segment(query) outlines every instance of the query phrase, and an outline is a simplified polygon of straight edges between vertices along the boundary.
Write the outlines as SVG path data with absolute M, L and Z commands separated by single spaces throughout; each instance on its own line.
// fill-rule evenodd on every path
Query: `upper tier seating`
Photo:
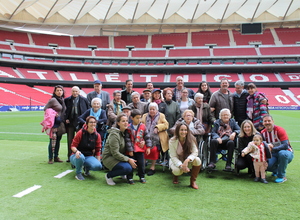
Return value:
M 281 46 L 283 47 L 260 47 L 260 51 L 262 55 L 295 55 L 300 54 L 300 48 L 299 46 L 287 47 Z
M 53 54 L 53 49 L 49 47 L 50 48 L 37 48 L 30 46 L 15 46 L 15 49 L 18 51 L 23 51 L 37 53 L 42 53 Z
M 89 45 L 93 45 L 98 47 L 96 48 L 109 48 L 109 41 L 107 36 L 73 36 L 74 42 L 77 48 L 88 48 Z
M 29 44 L 29 40 L 27 34 L 27 33 L 20 32 L 16 32 L 0 30 L 0 41 L 12 40 L 16 43 L 27 44 Z
M 257 55 L 255 48 L 217 48 L 217 47 L 213 49 L 214 56 L 253 56 Z
M 163 45 L 173 45 L 176 47 L 185 47 L 187 42 L 187 33 L 172 33 L 170 34 L 158 34 L 152 35 L 152 48 L 162 48 Z
M 34 45 L 48 46 L 49 43 L 54 44 L 56 44 L 61 47 L 71 47 L 70 38 L 69 36 L 59 36 L 55 35 L 37 34 L 31 34 L 33 41 L 36 44 Z
M 114 39 L 114 48 L 126 48 L 126 46 L 133 46 L 136 48 L 146 48 L 146 45 L 148 40 L 148 36 L 146 35 L 140 35 L 138 36 L 115 36 Z
M 246 35 L 239 32 L 235 30 L 232 30 L 235 42 L 236 42 L 236 45 L 249 45 L 249 42 L 261 42 L 263 46 L 264 45 L 274 45 L 274 39 L 270 30 L 268 29 L 266 30 L 264 30 L 262 34 L 248 34 Z
M 296 44 L 297 41 L 300 42 L 300 28 L 275 28 L 276 32 L 279 39 L 283 44 Z
M 210 53 L 208 48 L 206 49 L 195 49 L 191 48 L 187 49 L 175 49 L 171 48 L 169 52 L 169 57 L 188 57 L 207 56 L 205 57 L 210 56 Z
M 219 30 L 215 31 L 192 32 L 192 45 L 195 46 L 205 46 L 205 44 L 216 44 L 219 46 L 229 46 L 229 41 L 230 41 L 228 33 L 228 31 L 224 30 Z
M 134 49 L 130 52 L 132 52 L 131 56 L 134 57 L 165 57 L 166 55 L 166 51 L 165 49 L 153 50 L 136 50 Z
M 96 51 L 95 49 L 95 55 L 98 57 L 128 57 L 129 53 L 129 51 L 127 50 L 119 50 L 121 51 L 115 50 L 101 50 L 97 49 Z
M 91 50 L 80 50 L 72 49 L 74 50 L 70 49 L 71 50 L 67 49 L 56 49 L 56 51 L 58 54 L 67 55 L 83 56 L 92 56 Z

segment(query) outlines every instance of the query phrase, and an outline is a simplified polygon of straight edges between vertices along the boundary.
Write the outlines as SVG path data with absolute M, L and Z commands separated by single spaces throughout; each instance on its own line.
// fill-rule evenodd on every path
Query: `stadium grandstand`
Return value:
M 102 81 L 103 89 L 111 93 L 116 89 L 123 89 L 126 79 L 133 79 L 135 91 L 141 92 L 150 80 L 156 88 L 175 87 L 176 77 L 183 76 L 186 86 L 195 90 L 203 79 L 207 81 L 214 92 L 219 86 L 220 79 L 224 77 L 229 78 L 232 92 L 234 81 L 243 80 L 247 83 L 253 82 L 259 87 L 259 91 L 266 93 L 271 109 L 300 109 L 300 27 L 300 2 L 291 0 L 279 0 L 243 1 L 237 0 L 225 1 L 217 0 L 213 1 L 207 0 L 196 1 L 192 0 L 150 0 L 128 1 L 121 0 L 109 1 L 47 1 L 37 0 L 30 3 L 23 1 L 2 1 L 0 13 L 0 111 L 7 111 L 11 109 L 26 111 L 41 110 L 52 94 L 53 86 L 59 84 L 65 86 L 68 97 L 72 86 L 76 85 L 80 87 L 82 96 L 92 91 L 93 81 L 98 79 Z

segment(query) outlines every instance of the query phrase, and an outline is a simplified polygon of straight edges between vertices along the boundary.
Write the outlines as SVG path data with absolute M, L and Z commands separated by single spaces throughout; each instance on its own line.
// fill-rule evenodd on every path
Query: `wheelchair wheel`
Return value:
M 199 158 L 201 159 L 202 165 L 201 169 L 204 170 L 205 170 L 208 164 L 208 150 L 206 145 L 204 141 L 201 141 L 199 144 Z

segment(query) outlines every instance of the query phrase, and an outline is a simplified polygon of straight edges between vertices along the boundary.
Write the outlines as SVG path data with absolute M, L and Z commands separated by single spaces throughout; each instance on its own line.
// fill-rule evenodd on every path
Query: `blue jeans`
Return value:
M 132 172 L 132 168 L 131 165 L 127 162 L 120 162 L 114 166 L 112 170 L 107 173 L 107 177 L 110 178 L 112 178 L 116 176 L 120 176 L 130 174 Z
M 57 136 L 56 138 L 56 142 L 54 150 L 54 158 L 58 157 L 59 147 L 60 149 L 60 143 L 62 136 L 61 134 L 61 136 Z M 51 138 L 48 146 L 48 155 L 49 159 L 53 159 L 52 143 L 52 139 Z
M 76 168 L 76 174 L 78 174 L 82 172 L 82 169 L 83 165 L 86 169 L 87 170 L 98 171 L 102 169 L 102 165 L 101 165 L 100 161 L 99 161 L 93 156 L 85 156 L 82 154 L 81 153 L 80 158 L 76 158 L 76 155 L 74 154 L 70 156 L 70 161 Z
M 277 177 L 280 178 L 284 178 L 286 174 L 286 172 L 287 164 L 291 162 L 292 161 L 294 156 L 293 152 L 286 150 L 281 150 L 278 152 L 272 152 L 272 159 L 271 157 L 268 161 L 268 166 L 267 170 L 273 172 L 273 173 L 277 173 Z

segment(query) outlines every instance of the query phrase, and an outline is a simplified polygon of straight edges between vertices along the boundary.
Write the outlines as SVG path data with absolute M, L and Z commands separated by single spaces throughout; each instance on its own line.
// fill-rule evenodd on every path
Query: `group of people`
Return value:
M 227 150 L 227 161 L 224 171 L 232 171 L 232 157 L 237 138 L 239 138 L 238 147 L 240 154 L 236 166 L 238 170 L 248 167 L 248 173 L 256 175 L 255 181 L 267 182 L 263 172 L 266 168 L 278 177 L 274 182 L 284 182 L 287 165 L 293 158 L 293 153 L 285 129 L 275 125 L 272 117 L 268 115 L 267 108 L 268 100 L 264 94 L 258 92 L 256 87 L 252 82 L 248 86 L 248 90 L 244 89 L 244 84 L 241 80 L 235 83 L 236 92 L 232 94 L 228 89 L 229 81 L 225 78 L 221 80 L 220 89 L 212 93 L 207 82 L 201 82 L 196 93 L 191 89 L 185 87 L 183 77 L 179 76 L 176 80 L 176 88 L 155 89 L 152 83 L 148 82 L 142 94 L 134 91 L 132 79 L 126 81 L 124 90 L 114 90 L 112 101 L 108 92 L 102 90 L 102 84 L 98 79 L 94 83 L 94 91 L 87 94 L 87 98 L 80 95 L 80 89 L 76 86 L 72 87 L 72 93 L 70 97 L 64 98 L 65 92 L 62 86 L 55 86 L 52 97 L 44 108 L 46 116 L 47 109 L 53 109 L 56 113 L 53 119 L 56 125 L 50 128 L 49 157 L 48 163 L 63 162 L 58 156 L 62 134 L 67 133 L 68 151 L 68 159 L 76 168 L 76 179 L 83 180 L 82 169 L 85 176 L 89 176 L 91 171 L 97 171 L 105 168 L 109 170 L 105 176 L 107 184 L 115 186 L 114 177 L 120 176 L 130 184 L 135 184 L 133 177 L 133 171 L 137 168 L 140 183 L 146 183 L 145 174 L 149 176 L 154 175 L 156 162 L 160 159 L 165 158 L 162 162 L 167 164 L 172 171 L 174 184 L 179 184 L 178 176 L 190 172 L 190 187 L 198 189 L 196 180 L 201 168 L 201 160 L 198 156 L 198 143 L 211 135 L 210 154 L 208 169 L 214 169 L 216 165 L 216 154 L 218 149 Z M 145 167 L 146 160 L 151 164 L 146 174 Z M 261 132 L 260 139 L 256 136 L 259 130 Z M 269 149 L 269 154 L 265 153 L 265 149 Z M 262 144 L 263 139 L 268 144 Z M 261 163 L 258 165 L 253 161 Z

